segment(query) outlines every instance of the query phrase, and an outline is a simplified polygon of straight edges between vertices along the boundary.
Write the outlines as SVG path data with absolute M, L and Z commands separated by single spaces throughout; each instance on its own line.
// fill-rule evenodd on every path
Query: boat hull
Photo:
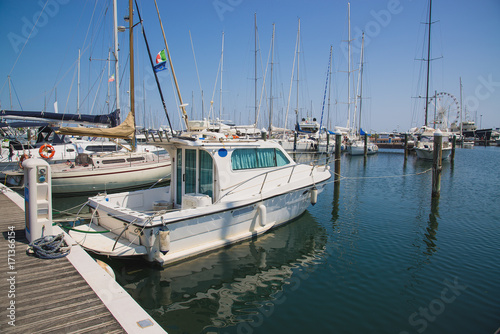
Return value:
M 113 250 L 109 249 L 97 249 L 93 247 L 92 251 L 109 256 L 120 256 L 124 254 L 130 254 L 143 255 L 149 262 L 158 262 L 163 265 L 173 263 L 215 249 L 259 235 L 275 227 L 286 223 L 301 215 L 311 203 L 311 199 L 323 190 L 325 183 L 319 185 L 302 188 L 266 199 L 254 201 L 243 201 L 210 205 L 205 208 L 200 207 L 181 210 L 148 217 L 133 211 L 117 211 L 113 209 L 113 203 L 127 203 L 127 207 L 131 208 L 150 201 L 145 197 L 160 199 L 169 197 L 166 191 L 162 188 L 133 192 L 130 198 L 109 195 L 108 199 L 101 197 L 91 199 L 89 205 L 99 218 L 98 222 L 101 227 L 108 230 L 123 230 L 122 239 L 129 241 L 130 247 L 144 246 L 147 251 L 143 253 L 131 251 L 125 247 L 118 247 Z M 162 254 L 161 248 L 164 244 L 159 236 L 163 233 L 168 233 L 168 250 Z M 72 232 L 72 236 L 85 247 L 85 242 L 81 242 L 83 238 L 89 238 L 79 233 Z M 124 222 L 129 222 L 128 227 L 124 230 Z M 122 241 L 122 245 L 127 243 Z
M 417 155 L 418 158 L 425 160 L 433 160 L 433 149 L 431 148 L 425 148 L 415 147 L 415 151 Z M 451 148 L 443 148 L 442 151 L 442 160 L 444 160 L 448 159 L 451 154 Z

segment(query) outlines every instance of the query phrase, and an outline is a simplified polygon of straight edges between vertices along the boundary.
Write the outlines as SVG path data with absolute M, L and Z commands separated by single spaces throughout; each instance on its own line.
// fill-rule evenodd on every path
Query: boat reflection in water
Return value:
M 307 279 L 307 272 L 313 271 L 326 255 L 327 232 L 314 219 L 307 211 L 303 215 L 294 221 L 258 237 L 163 268 L 145 266 L 143 262 L 132 262 L 120 261 L 113 264 L 118 282 L 126 289 L 128 293 L 170 333 L 198 333 L 213 329 L 234 326 L 250 326 L 246 322 L 251 321 L 263 306 L 269 309 L 269 303 L 275 303 L 274 307 L 279 307 L 279 299 L 283 299 L 283 291 L 287 285 L 297 285 L 297 280 Z

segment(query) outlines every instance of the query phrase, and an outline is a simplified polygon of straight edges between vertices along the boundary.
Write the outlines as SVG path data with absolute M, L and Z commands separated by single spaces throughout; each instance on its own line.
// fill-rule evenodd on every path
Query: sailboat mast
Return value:
M 163 26 L 160 15 L 156 0 L 154 1 L 161 28 L 163 36 L 167 54 L 169 62 L 170 67 L 174 81 L 181 108 L 187 131 L 190 131 L 189 123 L 188 121 L 188 117 L 185 109 L 186 105 L 183 103 L 182 98 L 177 80 L 173 66 L 173 65 L 169 51 L 168 45 L 166 39 Z
M 78 57 L 78 66 L 77 81 L 78 79 L 77 88 L 77 112 L 79 115 L 80 107 L 80 59 L 81 55 L 80 50 L 79 48 Z
M 350 108 L 350 93 L 351 95 L 350 88 L 350 83 L 351 63 L 351 39 L 350 18 L 350 3 L 348 3 L 348 67 L 347 71 L 348 77 L 347 85 L 348 93 L 347 105 L 348 113 L 348 121 L 347 126 L 350 130 L 350 119 L 351 115 Z
M 8 75 L 8 80 L 9 90 L 10 106 L 11 111 L 13 108 L 12 100 L 11 87 L 11 80 L 10 75 Z
M 272 91 L 273 73 L 273 66 L 274 48 L 275 28 L 275 24 L 273 23 L 272 43 L 271 46 L 271 63 L 270 84 L 270 102 L 269 123 L 269 130 L 268 132 L 270 137 L 272 131 L 273 101 Z
M 133 38 L 133 0 L 129 0 L 129 34 L 130 56 L 130 112 L 134 117 L 134 131 L 132 134 L 132 140 L 131 145 L 132 151 L 135 151 L 135 105 L 134 82 L 134 61 Z
M 220 94 L 219 113 L 219 122 L 223 121 L 222 120 L 222 90 L 223 64 L 224 45 L 224 32 L 222 32 L 222 40 L 221 59 L 221 64 L 220 89 Z M 220 124 L 219 126 L 221 126 Z
M 364 56 L 364 31 L 362 34 L 361 54 L 360 59 L 361 59 L 360 70 L 360 83 L 359 102 L 359 111 L 358 128 L 360 132 L 361 130 L 361 118 L 362 104 L 362 100 L 363 76 Z
M 254 61 L 254 69 L 255 79 L 254 83 L 255 87 L 254 86 L 255 104 L 254 110 L 255 118 L 255 126 L 257 126 L 257 120 L 258 106 L 257 85 L 257 51 L 258 53 L 257 46 L 257 26 L 256 13 L 254 13 L 254 24 L 255 28 L 254 35 L 255 54 Z
M 331 127 L 330 120 L 330 111 L 331 91 L 331 79 L 332 75 L 333 59 L 333 47 L 331 44 L 330 49 L 330 61 L 329 80 L 328 87 L 329 91 L 328 92 L 328 100 L 327 119 L 327 127 L 329 128 Z
M 119 77 L 118 44 L 118 38 L 117 15 L 117 0 L 113 0 L 113 18 L 114 40 L 114 48 L 113 53 L 115 60 L 115 80 L 116 100 L 116 109 L 120 110 L 119 88 Z
M 300 63 L 299 59 L 300 51 L 300 17 L 298 20 L 298 24 L 297 43 L 297 85 L 296 90 L 297 88 L 296 105 L 296 110 L 297 118 L 298 120 L 299 106 L 299 72 L 300 74 L 299 67 Z
M 428 28 L 428 37 L 427 58 L 427 69 L 426 88 L 426 92 L 425 113 L 425 126 L 427 126 L 428 122 L 428 109 L 429 89 L 430 67 L 430 63 L 431 59 L 430 60 L 431 50 L 431 25 L 432 23 L 431 18 L 432 4 L 432 0 L 429 0 L 429 7 Z

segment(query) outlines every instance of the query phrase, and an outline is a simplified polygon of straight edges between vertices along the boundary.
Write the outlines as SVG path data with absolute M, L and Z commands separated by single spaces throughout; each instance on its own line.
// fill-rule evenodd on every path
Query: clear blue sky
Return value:
M 258 91 L 260 95 L 271 43 L 272 23 L 276 26 L 273 90 L 274 124 L 283 126 L 289 93 L 299 17 L 301 21 L 301 43 L 299 85 L 299 106 L 301 118 L 310 115 L 320 118 L 321 114 L 330 46 L 333 46 L 333 71 L 330 112 L 330 125 L 345 126 L 347 121 L 347 42 L 347 1 L 249 0 L 220 0 L 186 1 L 157 1 L 182 95 L 190 118 L 199 119 L 201 115 L 201 96 L 189 32 L 191 33 L 205 104 L 205 116 L 209 112 L 212 95 L 216 116 L 219 112 L 220 77 L 214 92 L 221 53 L 221 38 L 224 30 L 224 69 L 222 79 L 222 117 L 243 124 L 250 124 L 254 118 L 254 12 L 257 16 L 259 44 L 258 60 Z M 78 49 L 82 49 L 81 66 L 80 113 L 107 113 L 106 99 L 108 68 L 105 60 L 112 45 L 112 1 L 49 0 L 41 16 L 40 12 L 47 0 L 0 0 L 0 100 L 2 109 L 10 109 L 7 75 L 11 74 L 13 109 L 42 110 L 52 111 L 57 92 L 59 112 L 76 112 L 77 89 L 76 68 Z M 363 128 L 374 131 L 407 130 L 424 122 L 424 104 L 414 96 L 424 95 L 425 72 L 420 70 L 424 63 L 414 59 L 421 58 L 425 42 L 428 0 L 352 0 L 351 4 L 352 68 L 359 68 L 360 31 L 365 31 L 365 59 L 363 81 Z M 463 101 L 471 118 L 482 128 L 500 126 L 500 1 L 496 0 L 433 0 L 432 59 L 431 84 L 430 92 L 446 92 L 460 98 L 459 78 L 463 83 Z M 135 29 L 136 89 L 137 123 L 157 127 L 166 121 L 148 62 L 143 39 L 139 29 Z M 138 0 L 153 55 L 165 47 L 153 0 Z M 120 33 L 120 74 L 124 73 L 120 91 L 123 116 L 128 112 L 128 32 Z M 176 97 L 169 71 L 162 71 L 159 75 L 170 116 L 176 129 L 180 128 Z M 270 68 L 266 80 L 266 98 L 262 103 L 258 127 L 268 127 Z M 118 25 L 128 25 L 122 18 L 128 14 L 128 1 L 118 0 Z M 296 85 L 295 76 L 290 99 L 289 128 L 294 118 L 293 111 L 296 107 Z M 115 99 L 114 88 L 111 84 L 111 101 Z M 357 80 L 357 72 L 352 72 L 352 78 Z

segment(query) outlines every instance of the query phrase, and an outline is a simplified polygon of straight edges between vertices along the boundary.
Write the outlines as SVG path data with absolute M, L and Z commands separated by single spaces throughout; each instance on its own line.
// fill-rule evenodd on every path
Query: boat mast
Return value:
M 430 68 L 431 40 L 431 24 L 432 24 L 431 20 L 432 0 L 429 0 L 429 4 L 428 31 L 428 37 L 427 68 L 426 90 L 425 115 L 425 126 L 427 126 L 428 122 L 428 110 L 429 88 Z
M 359 74 L 360 79 L 360 83 L 359 100 L 359 112 L 358 127 L 358 131 L 361 131 L 361 117 L 362 99 L 363 75 L 364 55 L 364 31 L 362 34 L 361 54 L 360 59 L 361 59 L 360 70 L 360 76 Z
M 271 63 L 270 84 L 270 102 L 269 123 L 269 131 L 268 129 L 269 136 L 271 136 L 272 128 L 273 105 L 272 87 L 273 71 L 273 66 L 274 48 L 275 28 L 275 24 L 273 23 L 272 43 L 271 46 Z
M 8 80 L 9 90 L 10 106 L 11 111 L 13 108 L 12 101 L 11 86 L 11 80 L 10 75 L 8 75 Z
M 256 13 L 254 13 L 254 24 L 255 28 L 254 35 L 255 55 L 254 60 L 254 69 L 255 79 L 254 83 L 255 87 L 254 86 L 255 104 L 254 110 L 255 118 L 255 128 L 257 125 L 257 120 L 258 106 L 257 85 L 257 51 L 258 53 L 257 46 L 257 28 Z
M 299 102 L 299 72 L 300 74 L 299 68 L 300 60 L 299 62 L 300 48 L 300 17 L 298 20 L 298 24 L 297 43 L 297 85 L 296 90 L 297 88 L 296 105 L 296 110 L 297 126 L 298 124 Z
M 81 55 L 80 50 L 79 48 L 78 57 L 78 68 L 77 73 L 78 71 L 77 78 L 78 76 L 77 93 L 77 114 L 81 113 L 80 112 L 79 110 L 80 106 L 80 59 Z
M 221 61 L 220 84 L 220 94 L 219 113 L 219 129 L 221 128 L 222 116 L 222 85 L 223 63 L 224 45 L 224 30 L 222 33 L 222 42 L 221 57 Z
M 348 79 L 347 87 L 348 91 L 347 108 L 348 113 L 347 128 L 348 128 L 350 133 L 352 132 L 351 129 L 351 124 L 350 97 L 350 84 L 351 62 L 351 39 L 350 18 L 350 3 L 348 3 L 348 56 L 348 70 L 347 68 Z
M 182 113 L 187 131 L 190 131 L 190 129 L 188 121 L 188 117 L 185 109 L 186 105 L 183 103 L 182 98 L 177 80 L 175 73 L 168 46 L 165 35 L 164 30 L 156 0 L 155 1 L 155 5 L 161 28 L 163 36 L 169 63 L 174 81 L 176 88 L 177 93 L 179 100 Z
M 117 7 L 116 0 L 114 0 L 113 3 L 113 18 L 114 40 L 114 48 L 113 53 L 115 60 L 115 79 L 116 101 L 116 109 L 118 110 L 120 109 L 119 88 L 119 77 L 118 44 L 118 37 L 117 16 Z
M 130 57 L 130 113 L 132 113 L 134 120 L 134 130 L 132 134 L 132 138 L 131 145 L 132 151 L 135 151 L 135 104 L 134 81 L 134 61 L 133 38 L 133 0 L 129 0 L 129 35 Z

